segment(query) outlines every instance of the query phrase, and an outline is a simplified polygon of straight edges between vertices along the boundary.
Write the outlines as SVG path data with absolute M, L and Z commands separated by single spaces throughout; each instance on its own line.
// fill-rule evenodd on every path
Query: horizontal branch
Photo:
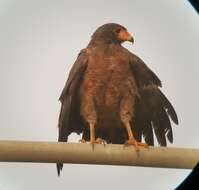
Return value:
M 116 145 L 110 144 L 106 145 L 102 145 L 96 144 L 93 149 L 90 144 L 72 143 L 41 142 L 10 141 L 0 141 L 0 162 L 29 162 L 52 163 L 61 162 L 65 163 L 82 164 L 114 165 L 139 166 L 157 167 L 166 168 L 173 168 L 192 169 L 196 165 L 199 160 L 199 149 L 172 148 L 157 147 L 141 148 L 140 147 L 140 151 L 136 151 L 132 146 Z

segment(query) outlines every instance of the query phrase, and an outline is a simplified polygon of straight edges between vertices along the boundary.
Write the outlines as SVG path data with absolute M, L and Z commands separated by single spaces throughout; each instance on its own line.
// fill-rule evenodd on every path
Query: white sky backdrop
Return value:
M 180 126 L 174 126 L 174 144 L 168 146 L 189 147 L 195 148 L 199 147 L 199 121 L 198 117 L 199 97 L 198 81 L 199 77 L 198 53 L 199 47 L 199 24 L 198 16 L 186 0 L 158 0 L 152 1 L 134 0 L 111 0 L 107 1 L 103 0 L 66 1 L 40 0 L 31 1 L 25 0 L 0 0 L 0 121 L 1 125 L 0 132 L 0 139 L 17 140 L 48 141 L 57 141 L 57 123 L 60 106 L 58 99 L 67 77 L 69 71 L 79 51 L 87 45 L 91 35 L 98 26 L 108 22 L 115 22 L 124 25 L 134 35 L 135 41 L 134 47 L 128 43 L 124 45 L 144 60 L 151 69 L 157 73 L 163 83 L 163 90 L 174 106 L 179 116 Z M 159 189 L 164 190 L 173 189 L 189 174 L 189 170 L 162 169 L 131 167 L 96 166 L 80 165 L 66 165 L 59 179 L 54 164 L 32 164 L 0 163 L 0 190 L 31 190 L 80 189 L 94 190 L 111 189 L 117 190 L 126 189 Z M 80 137 L 72 135 L 71 140 L 77 141 Z

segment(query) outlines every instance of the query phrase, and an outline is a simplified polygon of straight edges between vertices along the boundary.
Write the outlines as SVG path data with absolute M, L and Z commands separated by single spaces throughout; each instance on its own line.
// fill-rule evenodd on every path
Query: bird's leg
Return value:
M 95 141 L 95 125 L 91 123 L 89 124 L 90 130 L 90 143 L 92 146 L 93 149 L 94 147 L 95 142 L 97 144 L 104 144 L 105 146 L 105 141 L 103 139 L 99 138 L 98 137 Z
M 133 134 L 130 123 L 128 122 L 127 122 L 124 124 L 127 131 L 128 137 L 128 139 L 125 144 L 128 145 L 133 145 L 135 147 L 136 151 L 139 151 L 139 146 L 141 147 L 148 148 L 148 145 L 144 143 L 138 142 L 136 140 Z
M 134 137 L 131 127 L 129 122 L 127 122 L 123 125 L 125 125 L 127 131 L 128 137 L 128 139 L 125 144 L 132 145 L 134 145 L 137 152 L 139 150 L 137 142 Z
M 94 149 L 95 138 L 94 125 L 93 123 L 89 123 L 90 133 L 90 143 Z
M 128 135 L 128 140 L 126 141 L 126 145 L 133 145 L 137 151 L 139 150 L 139 146 L 143 147 L 147 147 L 149 146 L 145 144 L 140 142 L 137 142 L 134 136 L 131 126 L 130 121 L 133 120 L 134 120 L 134 111 L 133 107 L 135 104 L 135 97 L 131 95 L 133 94 L 126 93 L 120 103 L 120 117 L 124 127 L 125 127 L 126 130 Z
M 85 121 L 86 125 L 89 129 L 90 135 L 90 143 L 94 149 L 95 137 L 95 129 L 97 118 L 96 110 L 94 100 L 93 95 L 88 93 L 89 94 L 85 95 L 82 97 L 80 109 L 81 115 Z M 91 89 L 90 88 L 90 83 L 89 83 L 87 88 Z

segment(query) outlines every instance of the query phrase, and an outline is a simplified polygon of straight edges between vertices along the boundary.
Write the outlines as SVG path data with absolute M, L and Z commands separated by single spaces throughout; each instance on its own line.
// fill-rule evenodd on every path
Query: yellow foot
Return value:
M 94 148 L 94 144 L 103 144 L 105 147 L 105 140 L 101 139 L 102 138 L 98 138 L 95 140 L 90 140 L 90 145 L 91 143 L 93 150 Z
M 103 144 L 105 146 L 106 143 L 105 140 L 101 139 L 102 138 L 97 138 L 95 141 L 96 144 Z
M 147 143 L 138 142 L 135 140 L 127 140 L 125 144 L 126 146 L 129 145 L 133 145 L 136 151 L 139 151 L 140 146 L 141 147 L 145 148 L 149 148 L 149 145 L 145 144 Z

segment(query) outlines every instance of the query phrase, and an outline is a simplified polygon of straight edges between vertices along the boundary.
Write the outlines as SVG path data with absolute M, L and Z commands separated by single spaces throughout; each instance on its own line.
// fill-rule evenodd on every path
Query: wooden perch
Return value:
M 171 168 L 192 169 L 196 165 L 199 160 L 199 149 L 174 148 L 154 147 L 149 147 L 148 149 L 142 148 L 137 152 L 132 146 L 116 145 L 111 144 L 105 145 L 100 145 L 96 144 L 93 150 L 91 144 L 69 143 L 43 142 L 36 142 L 14 141 L 0 141 L 0 162 L 29 162 L 52 163 L 61 162 L 65 163 L 82 164 L 114 165 L 139 166 L 155 167 L 164 168 Z

